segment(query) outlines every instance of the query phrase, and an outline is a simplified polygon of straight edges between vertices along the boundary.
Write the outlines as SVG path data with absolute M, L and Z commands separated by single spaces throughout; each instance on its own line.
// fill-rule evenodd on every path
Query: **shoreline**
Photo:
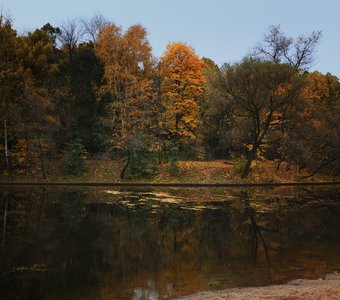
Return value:
M 40 174 L 39 169 L 32 173 L 16 173 L 0 176 L 0 184 L 14 184 L 29 185 L 33 184 L 42 185 L 46 184 L 53 185 L 72 185 L 125 186 L 149 186 L 206 187 L 227 187 L 276 186 L 301 186 L 313 184 L 340 184 L 340 177 L 336 176 L 322 175 L 318 174 L 312 177 L 308 177 L 309 173 L 305 170 L 300 172 L 294 166 L 289 169 L 283 164 L 279 169 L 276 162 L 270 161 L 258 162 L 253 168 L 248 178 L 240 178 L 240 166 L 237 161 L 229 160 L 216 160 L 196 161 L 184 160 L 178 161 L 178 170 L 174 173 L 171 172 L 169 163 L 163 163 L 157 166 L 157 169 L 154 174 L 128 177 L 122 179 L 120 174 L 123 167 L 122 162 L 117 160 L 85 160 L 86 168 L 80 176 L 65 173 L 63 169 L 61 161 L 51 161 L 45 178 Z
M 267 299 L 291 299 L 322 299 L 326 300 L 331 299 L 340 299 L 340 273 L 334 272 L 336 273 L 328 274 L 323 278 L 313 280 L 301 279 L 297 279 L 284 284 L 259 287 L 255 287 L 235 288 L 223 290 L 201 292 L 191 295 L 175 299 L 177 300 L 247 300 L 252 299 L 256 300 Z
M 241 183 L 175 183 L 164 183 L 156 182 L 158 183 L 146 182 L 112 182 L 114 183 L 106 182 L 57 182 L 41 181 L 37 182 L 31 181 L 24 182 L 6 181 L 0 181 L 0 186 L 111 186 L 116 187 L 114 186 L 131 187 L 196 187 L 242 187 L 270 187 L 293 186 L 329 186 L 340 185 L 340 181 L 336 181 L 302 182 L 285 182 L 253 183 L 249 182 Z

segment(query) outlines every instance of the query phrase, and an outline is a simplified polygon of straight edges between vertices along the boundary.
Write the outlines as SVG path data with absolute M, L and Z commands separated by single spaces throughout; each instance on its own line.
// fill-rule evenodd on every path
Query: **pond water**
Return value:
M 328 273 L 340 270 L 340 186 L 261 188 L 233 189 L 221 188 L 114 188 L 92 187 L 0 187 L 0 299 L 80 299 L 147 300 L 170 299 L 204 290 L 283 283 L 296 278 L 318 278 Z

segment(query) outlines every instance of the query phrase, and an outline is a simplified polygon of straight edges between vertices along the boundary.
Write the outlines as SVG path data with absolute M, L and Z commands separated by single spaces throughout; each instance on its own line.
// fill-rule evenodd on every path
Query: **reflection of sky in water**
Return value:
M 200 211 L 206 209 L 216 209 L 218 208 L 210 204 L 206 205 L 201 201 L 196 202 L 198 203 L 188 202 L 186 198 L 172 195 L 170 193 L 160 192 L 155 192 L 141 193 L 121 191 L 109 190 L 103 190 L 104 193 L 122 197 L 111 199 L 114 200 L 118 200 L 118 203 L 114 203 L 115 204 L 121 204 L 129 208 L 134 208 L 137 204 L 147 205 L 151 202 L 157 202 L 160 204 L 152 204 L 151 207 L 153 210 L 161 208 L 161 204 L 182 204 L 180 207 L 183 209 Z M 105 202 L 108 204 L 113 204 L 113 203 L 109 202 Z
M 158 210 L 162 208 L 162 204 L 180 204 L 184 202 L 185 198 L 180 197 L 172 195 L 168 193 L 162 192 L 136 192 L 119 191 L 111 190 L 104 190 L 103 193 L 111 195 L 115 197 L 111 200 L 105 202 L 109 205 L 115 204 L 124 205 L 125 207 L 133 209 L 138 205 L 142 205 L 151 208 L 150 213 L 157 213 Z M 201 210 L 201 208 L 197 208 L 196 210 Z M 189 208 L 186 205 L 185 208 Z
M 125 190 L 121 191 L 113 190 L 103 190 L 102 192 L 113 197 L 108 200 L 107 204 L 123 205 L 127 208 L 132 209 L 137 209 L 141 205 L 147 207 L 152 215 L 167 207 L 176 204 L 178 208 L 190 211 L 195 211 L 214 210 L 222 208 L 221 203 L 230 203 L 236 210 L 241 211 L 244 209 L 244 203 L 238 194 L 242 190 L 224 190 L 224 193 L 219 190 L 214 190 L 211 194 L 207 193 L 208 190 L 193 189 L 191 194 L 189 193 L 187 197 L 177 189 L 173 189 L 166 191 L 139 191 Z M 254 190 L 249 197 L 249 207 L 255 209 L 258 214 L 271 213 L 285 208 L 291 206 L 294 201 L 300 201 L 301 197 L 296 191 L 285 194 L 281 194 L 275 190 L 270 190 L 270 194 L 265 190 Z M 308 194 L 304 194 L 303 200 L 310 204 L 318 204 L 319 200 Z M 219 203 L 211 203 L 211 201 Z M 206 192 L 202 194 L 199 192 Z

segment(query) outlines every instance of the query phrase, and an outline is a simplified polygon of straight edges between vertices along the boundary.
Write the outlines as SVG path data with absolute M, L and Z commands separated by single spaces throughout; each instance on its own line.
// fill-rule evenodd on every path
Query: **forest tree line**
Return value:
M 278 167 L 283 163 L 288 167 L 293 165 L 306 170 L 311 177 L 319 172 L 336 176 L 340 173 L 340 83 L 336 76 L 309 70 L 314 61 L 321 34 L 317 31 L 294 38 L 286 36 L 277 25 L 270 27 L 264 38 L 247 57 L 236 63 L 218 66 L 211 59 L 198 57 L 193 48 L 185 43 L 177 42 L 168 44 L 162 57 L 156 58 L 149 43 L 146 29 L 140 25 L 134 25 L 125 30 L 98 15 L 91 18 L 68 21 L 58 28 L 49 24 L 26 34 L 18 34 L 14 28 L 11 19 L 2 15 L 0 19 L 0 141 L 0 166 L 3 174 L 41 174 L 44 178 L 49 175 L 50 161 L 64 160 L 66 172 L 81 174 L 82 167 L 79 161 L 81 154 L 96 159 L 120 159 L 124 161 L 120 177 L 147 176 L 157 172 L 157 165 L 166 161 L 175 169 L 178 159 L 241 159 L 243 163 L 241 177 L 247 177 L 254 161 L 259 159 L 276 160 Z

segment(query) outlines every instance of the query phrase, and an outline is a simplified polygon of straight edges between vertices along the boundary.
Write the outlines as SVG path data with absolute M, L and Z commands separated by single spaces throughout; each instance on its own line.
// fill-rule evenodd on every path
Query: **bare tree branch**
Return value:
M 87 19 L 83 18 L 80 20 L 82 28 L 82 32 L 84 36 L 88 38 L 90 41 L 95 42 L 96 39 L 99 34 L 101 29 L 105 26 L 109 24 L 109 22 L 100 14 L 96 14 L 98 15 L 94 15 L 91 19 Z
M 316 48 L 320 41 L 321 37 L 321 31 L 313 31 L 309 36 L 301 35 L 295 39 L 287 36 L 281 31 L 280 26 L 279 25 L 269 27 L 268 32 L 264 36 L 263 42 L 259 43 L 252 51 L 251 56 L 266 60 L 273 61 L 279 63 L 286 63 L 300 71 L 307 70 L 312 66 L 315 59 Z
M 70 55 L 71 57 L 73 54 L 73 52 L 76 47 L 82 36 L 82 33 L 76 20 L 69 20 L 66 22 L 60 27 L 61 33 L 62 34 L 58 35 L 58 39 L 60 42 L 62 47 L 65 47 Z

